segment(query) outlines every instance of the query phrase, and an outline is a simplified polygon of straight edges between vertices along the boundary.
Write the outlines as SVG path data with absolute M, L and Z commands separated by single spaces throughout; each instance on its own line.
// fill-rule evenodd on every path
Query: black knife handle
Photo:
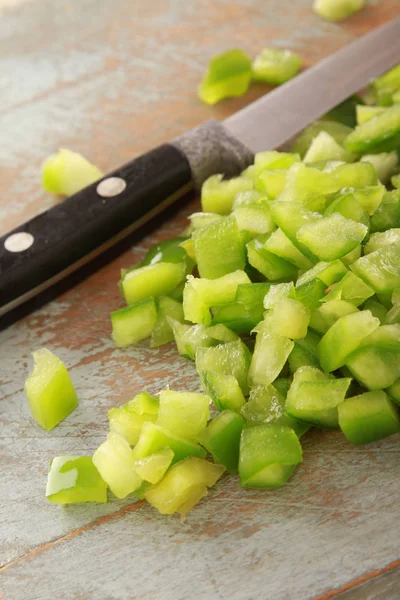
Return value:
M 185 154 L 173 145 L 165 144 L 129 162 L 100 181 L 113 177 L 121 178 L 127 185 L 123 191 L 112 197 L 104 197 L 97 192 L 99 181 L 71 196 L 0 238 L 0 316 L 52 285 L 87 262 L 118 241 L 183 195 L 193 187 L 191 169 Z M 20 251 L 10 251 L 10 237 L 21 232 L 30 234 L 31 247 Z

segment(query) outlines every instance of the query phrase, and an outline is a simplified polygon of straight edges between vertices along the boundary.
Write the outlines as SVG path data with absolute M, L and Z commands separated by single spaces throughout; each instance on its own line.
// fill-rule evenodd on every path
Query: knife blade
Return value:
M 223 173 L 227 176 L 236 175 L 251 162 L 255 152 L 279 147 L 310 123 L 398 62 L 400 55 L 400 16 L 342 49 L 227 119 L 221 124 L 215 121 L 210 121 L 128 163 L 91 185 L 18 227 L 0 238 L 0 316 L 13 311 L 91 261 L 191 191 L 213 173 Z

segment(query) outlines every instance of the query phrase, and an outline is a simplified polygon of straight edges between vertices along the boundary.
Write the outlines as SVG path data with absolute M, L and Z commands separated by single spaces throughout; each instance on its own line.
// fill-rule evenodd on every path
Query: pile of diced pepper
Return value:
M 239 177 L 225 181 L 222 175 L 210 176 L 201 189 L 202 212 L 191 214 L 189 227 L 181 237 L 167 240 L 152 248 L 141 263 L 121 272 L 120 289 L 127 306 L 111 314 L 112 332 L 116 346 L 124 348 L 149 337 L 152 348 L 174 341 L 180 355 L 195 362 L 203 393 L 163 390 L 156 397 L 143 390 L 128 403 L 110 410 L 108 439 L 89 457 L 57 457 L 51 464 L 46 495 L 53 502 L 107 501 L 107 485 L 118 499 L 134 493 L 165 514 L 186 514 L 203 498 L 224 472 L 239 474 L 240 485 L 246 488 L 278 488 L 286 483 L 302 460 L 301 437 L 312 427 L 341 431 L 351 444 L 367 444 L 399 432 L 400 376 L 400 65 L 374 82 L 368 93 L 369 104 L 354 98 L 305 130 L 295 142 L 291 153 L 272 151 L 256 154 L 254 162 Z M 48 429 L 65 417 L 76 401 L 68 385 L 64 364 L 44 349 L 37 357 L 36 371 L 27 382 L 27 392 L 37 418 Z M 48 422 L 42 414 L 43 406 L 51 405 L 57 385 L 64 386 L 64 396 L 70 396 L 70 405 L 59 418 L 53 414 Z M 43 367 L 50 364 L 53 380 L 43 388 Z M 355 128 L 348 127 L 354 117 L 357 121 Z

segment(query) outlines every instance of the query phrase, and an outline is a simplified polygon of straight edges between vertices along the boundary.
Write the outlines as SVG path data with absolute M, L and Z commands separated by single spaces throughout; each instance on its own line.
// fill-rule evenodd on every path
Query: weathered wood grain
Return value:
M 360 449 L 349 448 L 339 434 L 312 433 L 305 441 L 305 462 L 287 487 L 272 493 L 240 490 L 234 477 L 225 477 L 182 526 L 178 519 L 161 517 L 142 503 L 132 504 L 132 499 L 96 506 L 55 507 L 43 498 L 49 461 L 55 454 L 92 452 L 105 435 L 108 409 L 130 398 L 143 387 L 154 393 L 167 384 L 178 389 L 199 389 L 193 365 L 178 356 L 171 345 L 150 351 L 146 343 L 123 351 L 115 348 L 110 339 L 109 312 L 122 305 L 116 285 L 120 269 L 138 260 L 153 242 L 180 232 L 193 205 L 149 237 L 65 295 L 0 334 L 0 564 L 0 590 L 6 600 L 66 599 L 185 598 L 279 599 L 333 598 L 353 584 L 378 585 L 377 570 L 390 566 L 386 581 L 396 581 L 395 561 L 399 559 L 399 438 L 394 438 Z M 19 6 L 3 8 L 0 26 L 0 229 L 2 233 L 46 207 L 53 200 L 41 193 L 39 171 L 42 159 L 62 145 L 83 153 L 106 171 L 210 117 L 221 119 L 264 92 L 265 88 L 255 85 L 246 96 L 209 108 L 198 101 L 195 91 L 210 55 L 236 45 L 254 54 L 268 42 L 299 50 L 308 65 L 400 12 L 399 0 L 372 2 L 365 11 L 340 25 L 324 23 L 310 11 L 311 0 L 219 0 L 154 0 L 150 3 L 133 0 L 73 0 L 67 3 L 44 0 L 32 0 Z M 31 420 L 22 388 L 31 363 L 30 352 L 45 344 L 67 364 L 81 401 L 78 409 L 52 432 L 44 432 Z

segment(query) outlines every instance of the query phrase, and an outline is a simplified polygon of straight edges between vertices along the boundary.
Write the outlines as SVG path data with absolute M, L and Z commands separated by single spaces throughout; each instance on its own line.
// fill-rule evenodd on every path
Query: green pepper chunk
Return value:
M 205 348 L 199 347 L 196 353 L 196 369 L 198 372 L 205 371 L 213 371 L 225 375 L 232 375 L 237 381 L 244 395 L 247 395 L 249 389 L 247 380 L 251 357 L 249 350 L 239 338 L 237 341 L 231 342 L 213 347 Z
M 245 266 L 245 244 L 240 234 L 236 220 L 232 217 L 226 217 L 213 223 L 194 232 L 192 236 L 193 240 L 196 259 L 200 276 L 210 279 L 215 279 L 222 276 L 237 270 L 243 270 Z
M 246 92 L 250 84 L 251 78 L 251 59 L 242 51 L 238 49 L 232 49 L 214 57 L 210 62 L 206 73 L 199 87 L 198 92 L 200 99 L 206 103 L 212 105 L 227 97 L 241 96 Z
M 350 133 L 345 142 L 345 148 L 351 152 L 359 155 L 368 154 L 376 154 L 380 152 L 387 152 L 397 149 L 400 143 L 400 105 L 393 105 L 367 122 L 361 125 L 356 127 L 354 131 Z
M 236 379 L 233 375 L 226 375 L 213 371 L 199 371 L 199 374 L 202 386 L 206 394 L 212 398 L 213 402 L 219 411 L 229 410 L 230 411 L 239 412 L 241 408 L 245 403 L 245 399 L 242 391 Z
M 320 361 L 323 368 L 326 372 L 331 372 L 344 365 L 348 356 L 358 347 L 364 338 L 378 328 L 380 324 L 379 319 L 373 317 L 370 312 L 364 310 L 343 316 L 334 323 L 320 341 L 319 346 Z
M 397 410 L 387 395 L 382 391 L 371 391 L 352 398 L 348 399 L 339 406 L 339 424 L 344 434 L 350 443 L 356 445 L 370 443 L 382 439 L 400 431 L 400 419 Z
M 300 368 L 295 372 L 292 384 L 287 395 L 286 406 L 286 410 L 288 415 L 293 418 L 317 426 L 332 429 L 338 428 L 338 411 L 337 407 L 344 401 L 346 393 L 351 382 L 351 378 L 331 378 L 316 368 L 304 366 Z
M 129 306 L 111 313 L 112 334 L 116 347 L 125 347 L 135 344 L 144 339 L 150 336 L 157 322 L 157 307 L 154 298 L 150 297 L 142 300 Z
M 60 149 L 58 153 L 50 156 L 42 166 L 42 183 L 44 190 L 56 194 L 67 196 L 73 195 L 82 189 L 92 184 L 103 177 L 103 173 L 80 154 L 71 151 L 67 149 Z
M 46 496 L 53 504 L 66 504 L 88 502 L 107 502 L 107 485 L 103 480 L 95 466 L 90 456 L 60 456 L 54 458 L 51 462 L 50 469 L 48 475 L 46 490 Z
M 155 485 L 150 487 L 144 494 L 145 499 L 162 514 L 172 514 L 176 512 L 180 513 L 184 517 L 207 493 L 207 487 L 213 486 L 218 480 L 224 472 L 224 467 L 220 465 L 216 465 L 204 460 L 194 457 L 190 457 L 183 460 L 170 469 L 162 480 Z
M 229 473 L 238 473 L 239 451 L 240 439 L 244 424 L 243 418 L 238 414 L 230 410 L 224 410 L 211 421 L 202 435 L 199 440 L 212 455 L 214 460 L 217 464 L 223 465 Z
M 261 52 L 254 60 L 252 66 L 253 79 L 256 81 L 274 85 L 279 85 L 284 83 L 294 77 L 300 71 L 302 62 L 300 55 L 289 50 L 276 48 L 264 48 Z
M 241 436 L 239 459 L 240 486 L 251 488 L 268 488 L 280 487 L 285 484 L 294 471 L 297 464 L 302 462 L 302 449 L 296 433 L 289 427 L 273 423 L 243 429 Z
M 196 442 L 177 435 L 161 427 L 154 423 L 148 421 L 143 424 L 138 442 L 132 451 L 133 460 L 134 462 L 151 455 L 166 447 L 170 448 L 174 453 L 173 463 L 180 461 L 189 456 L 194 456 L 202 458 L 207 454 L 203 448 Z
M 298 153 L 303 159 L 311 145 L 314 138 L 322 131 L 327 133 L 334 138 L 335 141 L 341 146 L 343 146 L 345 140 L 352 130 L 351 127 L 339 122 L 327 120 L 317 120 L 306 128 L 296 139 L 292 147 L 292 151 Z
M 93 463 L 98 470 L 101 476 L 108 485 L 115 496 L 119 498 L 124 498 L 135 490 L 140 487 L 142 481 L 140 477 L 134 470 L 134 461 L 131 448 L 128 442 L 121 436 L 113 431 L 109 431 L 106 441 L 99 446 L 93 455 Z
M 330 21 L 337 21 L 344 20 L 362 9 L 365 5 L 365 0 L 315 0 L 314 2 L 313 9 L 318 15 Z
M 47 430 L 51 430 L 71 413 L 78 406 L 78 398 L 67 370 L 63 362 L 46 348 L 43 348 L 33 353 L 34 363 L 34 368 L 28 377 L 25 383 L 25 392 L 27 396 L 32 414 L 37 423 Z
M 112 408 L 108 411 L 108 415 L 110 427 L 110 431 L 114 431 L 125 439 L 131 446 L 136 444 L 140 435 L 141 428 L 144 422 L 150 421 L 155 422 L 157 418 L 159 403 L 158 398 L 151 395 L 144 391 L 142 391 L 131 400 L 121 406 Z
M 351 266 L 352 271 L 366 283 L 377 292 L 390 292 L 400 285 L 400 244 L 396 243 L 379 249 L 355 261 Z
M 209 409 L 211 398 L 205 394 L 190 392 L 180 392 L 167 389 L 160 391 L 159 398 L 160 402 L 156 424 L 160 427 L 165 429 L 175 435 L 185 437 L 190 439 L 195 438 L 205 429 L 210 416 Z

